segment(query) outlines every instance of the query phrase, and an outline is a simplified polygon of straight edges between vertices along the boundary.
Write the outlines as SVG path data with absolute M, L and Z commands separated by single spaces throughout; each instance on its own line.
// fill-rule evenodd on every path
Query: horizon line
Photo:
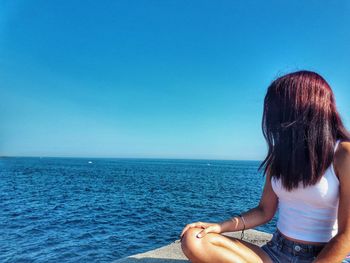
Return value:
M 34 156 L 36 155 L 30 156 L 26 156 L 4 155 L 0 155 L 0 159 L 3 158 L 37 158 L 42 159 L 46 158 L 69 159 L 141 159 L 156 160 L 154 159 L 163 160 L 196 160 L 201 161 L 199 160 L 212 161 L 244 161 L 257 162 L 261 162 L 264 160 L 243 159 L 218 159 L 198 158 L 188 158 L 158 157 L 101 157 L 103 156 L 98 157 L 80 156 L 82 157 L 76 156 Z

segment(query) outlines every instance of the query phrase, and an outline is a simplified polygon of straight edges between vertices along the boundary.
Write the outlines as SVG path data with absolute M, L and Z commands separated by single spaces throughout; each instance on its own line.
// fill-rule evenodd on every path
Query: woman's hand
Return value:
M 198 239 L 199 238 L 203 238 L 202 237 L 209 233 L 220 233 L 222 232 L 222 228 L 220 224 L 216 223 L 211 223 L 199 222 L 195 222 L 197 223 L 193 223 L 186 225 L 181 234 L 180 236 L 181 240 L 183 236 L 186 231 L 190 228 L 202 228 L 203 230 L 197 234 Z

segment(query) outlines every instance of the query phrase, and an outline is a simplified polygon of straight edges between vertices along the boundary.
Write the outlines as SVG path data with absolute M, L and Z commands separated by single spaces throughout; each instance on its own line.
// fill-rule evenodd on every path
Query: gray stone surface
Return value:
M 157 249 L 149 251 L 144 253 L 138 254 L 121 259 L 115 261 L 112 263 L 187 263 L 189 262 L 186 258 L 182 252 L 180 242 L 181 241 L 177 240 L 176 241 L 166 246 L 161 247 Z M 269 240 L 270 240 L 272 235 L 270 234 L 254 230 L 246 230 L 244 240 L 256 244 L 260 246 L 264 244 Z M 223 234 L 231 237 L 240 238 L 241 232 L 231 232 L 229 233 L 225 233 Z

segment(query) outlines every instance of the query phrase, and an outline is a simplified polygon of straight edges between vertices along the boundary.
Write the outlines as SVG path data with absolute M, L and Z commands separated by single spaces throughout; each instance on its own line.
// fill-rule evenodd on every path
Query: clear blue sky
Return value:
M 304 69 L 317 71 L 329 81 L 336 95 L 338 107 L 348 128 L 350 124 L 350 2 L 346 0 L 332 1 L 315 0 L 305 1 L 230 1 L 187 1 L 183 0 L 103 1 L 26 1 L 10 0 L 0 2 L 0 119 L 0 155 L 29 156 L 131 157 L 246 159 L 262 159 L 267 151 L 261 131 L 262 102 L 268 85 L 276 76 L 295 70 Z

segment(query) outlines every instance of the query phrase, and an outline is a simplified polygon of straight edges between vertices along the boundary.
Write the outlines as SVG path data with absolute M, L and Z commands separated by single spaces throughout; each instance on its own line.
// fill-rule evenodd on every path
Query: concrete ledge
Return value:
M 189 262 L 182 252 L 179 239 L 166 246 L 153 250 L 144 253 L 138 254 L 121 259 L 114 261 L 114 263 L 187 263 Z M 271 239 L 272 235 L 267 233 L 254 230 L 245 230 L 245 236 L 244 240 L 255 244 L 261 246 Z M 240 232 L 232 232 L 228 233 L 224 233 L 224 235 L 237 238 L 240 238 Z

